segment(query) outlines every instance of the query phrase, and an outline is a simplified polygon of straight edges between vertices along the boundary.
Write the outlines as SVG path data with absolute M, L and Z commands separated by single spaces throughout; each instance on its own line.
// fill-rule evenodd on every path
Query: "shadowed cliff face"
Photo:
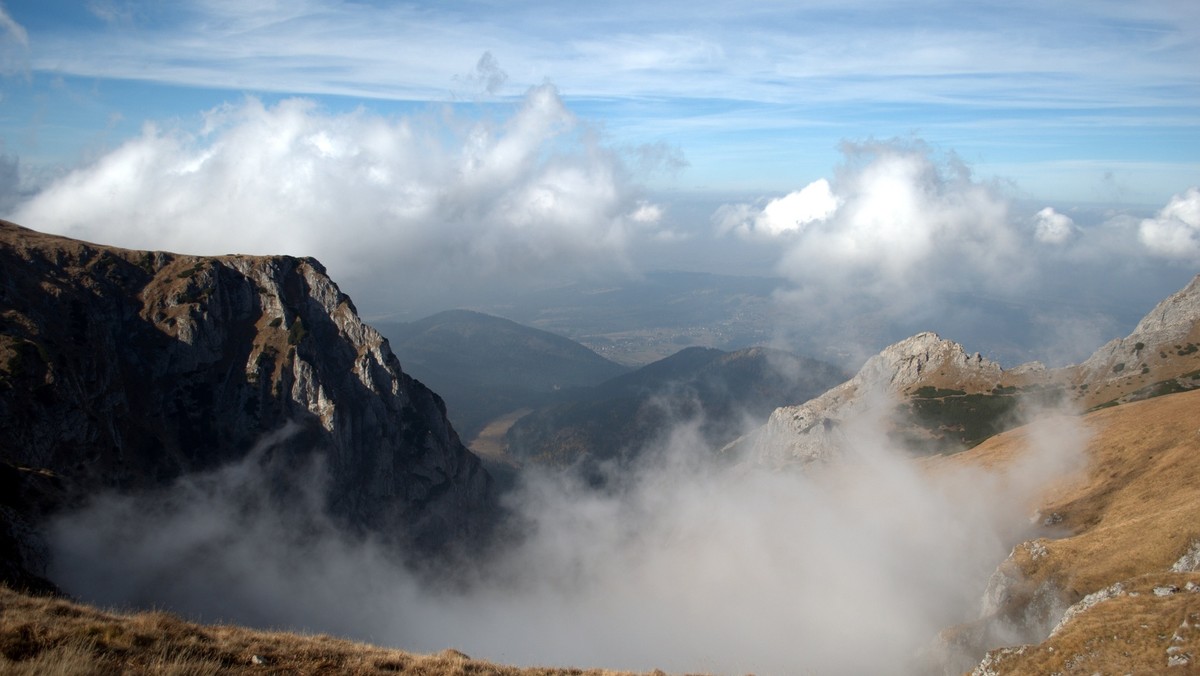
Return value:
M 494 509 L 490 478 L 452 430 L 439 397 L 405 374 L 380 333 L 360 321 L 352 304 L 314 259 L 239 256 L 199 257 L 116 249 L 41 234 L 0 221 L 0 431 L 2 461 L 22 472 L 45 470 L 57 478 L 62 490 L 28 512 L 35 514 L 70 504 L 103 488 L 134 489 L 161 486 L 182 475 L 240 459 L 262 437 L 292 423 L 299 428 L 276 452 L 300 456 L 319 451 L 328 470 L 326 497 L 329 511 L 352 525 L 398 541 L 437 546 L 475 532 Z

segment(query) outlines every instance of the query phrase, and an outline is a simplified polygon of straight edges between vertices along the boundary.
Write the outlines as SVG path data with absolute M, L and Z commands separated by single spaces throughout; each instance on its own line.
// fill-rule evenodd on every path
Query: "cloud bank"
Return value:
M 1026 458 L 1004 470 L 952 469 L 930 474 L 891 446 L 878 422 L 865 417 L 845 426 L 852 445 L 840 461 L 804 474 L 712 462 L 712 451 L 703 446 L 697 420 L 679 424 L 625 480 L 599 492 L 567 476 L 529 474 L 509 502 L 527 528 L 510 546 L 472 569 L 455 571 L 449 586 L 415 575 L 374 543 L 345 535 L 320 512 L 320 464 L 272 459 L 270 439 L 243 461 L 152 495 L 107 496 L 53 525 L 54 579 L 82 598 L 108 604 L 150 604 L 201 617 L 337 633 L 420 651 L 455 647 L 471 655 L 511 663 L 761 674 L 930 672 L 918 657 L 944 626 L 976 618 L 989 575 L 1015 543 L 1029 536 L 1031 499 L 1048 483 L 1077 465 L 1084 435 L 1072 418 L 1057 420 L 1033 439 Z
M 388 293 L 412 298 L 454 287 L 512 285 L 557 272 L 611 271 L 627 266 L 627 249 L 638 236 L 655 234 L 663 211 L 640 194 L 620 154 L 606 147 L 566 109 L 553 85 L 532 88 L 507 119 L 460 119 L 445 111 L 390 119 L 360 111 L 331 115 L 304 99 L 290 99 L 268 106 L 253 98 L 209 111 L 198 128 L 146 126 L 140 136 L 54 182 L 14 211 L 12 219 L 35 228 L 115 245 L 208 254 L 236 253 L 315 255 L 359 298 Z M 501 82 L 498 66 L 484 58 L 479 65 L 488 87 Z
M 779 294 L 782 302 L 815 349 L 839 341 L 849 345 L 850 362 L 920 330 L 938 330 L 967 345 L 996 345 L 994 336 L 1038 332 L 1040 340 L 1025 337 L 1025 343 L 1078 359 L 1100 344 L 1079 343 L 1079 327 L 1099 321 L 1087 313 L 1108 312 L 1111 308 L 1055 307 L 1044 300 L 1057 297 L 1079 303 L 1095 288 L 1112 289 L 1115 269 L 1146 279 L 1162 273 L 1156 260 L 1164 257 L 1184 262 L 1200 257 L 1200 193 L 1195 189 L 1174 198 L 1155 218 L 1139 221 L 1115 212 L 1083 226 L 1051 206 L 1023 216 L 1006 183 L 978 179 L 957 156 L 938 153 L 918 139 L 843 144 L 844 161 L 831 180 L 821 179 L 783 197 L 756 204 L 726 204 L 711 215 L 717 233 L 777 242 L 775 269 L 789 280 L 790 288 Z M 1055 337 L 1073 343 L 1060 350 Z

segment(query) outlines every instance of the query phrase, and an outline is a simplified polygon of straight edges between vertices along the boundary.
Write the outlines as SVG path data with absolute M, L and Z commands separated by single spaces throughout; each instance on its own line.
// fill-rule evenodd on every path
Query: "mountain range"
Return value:
M 492 420 L 509 412 L 541 404 L 550 394 L 564 389 L 594 385 L 626 372 L 628 368 L 606 359 L 578 343 L 558 335 L 487 314 L 465 310 L 450 310 L 410 323 L 383 322 L 374 324 L 386 337 L 407 372 L 438 392 L 447 403 L 448 414 L 458 432 L 466 439 L 472 439 Z
M 776 465 L 825 459 L 839 447 L 842 424 L 872 405 L 891 422 L 895 434 L 908 440 L 915 451 L 952 452 L 964 449 L 1024 421 L 1030 411 L 1061 404 L 1085 411 L 1200 387 L 1200 277 L 1153 308 L 1125 338 L 1111 340 L 1081 364 L 1049 369 L 1034 361 L 1008 370 L 977 353 L 969 354 L 962 345 L 925 332 L 890 346 L 868 360 L 853 378 L 810 401 L 774 410 L 766 425 L 734 443 L 731 448 L 748 449 L 763 462 Z
M 518 419 L 507 431 L 507 453 L 521 462 L 559 468 L 581 465 L 593 473 L 602 464 L 613 462 L 626 467 L 649 446 L 662 444 L 670 430 L 681 423 L 694 422 L 705 447 L 720 447 L 781 404 L 806 401 L 844 379 L 844 372 L 830 364 L 759 346 L 731 352 L 710 348 L 692 347 L 596 386 L 558 393 L 549 403 Z
M 158 490 L 185 476 L 248 461 L 267 475 L 262 487 L 286 505 L 298 498 L 295 469 L 318 457 L 328 472 L 319 501 L 340 526 L 408 551 L 460 551 L 490 540 L 502 509 L 490 474 L 459 439 L 441 398 L 404 369 L 383 335 L 360 320 L 352 303 L 313 258 L 192 255 L 127 250 L 53 237 L 2 221 L 0 231 L 0 573 L 8 586 L 54 595 L 41 534 L 44 519 L 107 491 Z M 1011 468 L 1056 477 L 1049 469 L 1025 466 L 1033 448 L 1057 431 L 1026 422 L 1049 409 L 1083 427 L 1080 468 L 1028 496 L 1031 527 L 993 572 L 972 619 L 944 628 L 925 651 L 929 673 L 1188 673 L 1200 655 L 1200 415 L 1200 283 L 1200 276 L 1151 310 L 1128 336 L 1111 341 L 1078 365 L 1049 369 L 1033 363 L 1009 369 L 936 334 L 921 333 L 882 350 L 847 381 L 831 367 L 762 349 L 733 353 L 696 348 L 604 382 L 600 372 L 613 368 L 563 343 L 495 321 L 497 340 L 512 340 L 513 355 L 543 339 L 535 353 L 559 352 L 566 365 L 602 382 L 561 393 L 529 421 L 533 433 L 514 423 L 510 446 L 525 458 L 536 459 L 551 421 L 602 420 L 576 424 L 577 435 L 618 442 L 587 447 L 600 458 L 620 457 L 622 428 L 644 433 L 640 417 L 662 382 L 687 393 L 681 418 L 702 411 L 707 420 L 739 415 L 730 404 L 764 381 L 763 369 L 784 363 L 817 378 L 782 380 L 755 405 L 783 396 L 763 425 L 723 446 L 730 460 L 778 472 L 812 472 L 843 461 L 857 421 L 874 420 L 913 455 L 904 462 L 923 475 Z M 167 630 L 204 633 L 165 615 L 141 623 L 52 600 L 35 619 L 7 622 L 30 597 L 4 593 L 0 608 L 0 648 L 7 663 L 28 663 L 57 649 L 49 629 L 87 615 L 94 626 L 73 649 L 131 666 Z M 454 313 L 397 336 L 424 345 L 434 361 L 439 334 L 452 353 L 455 321 L 493 322 Z M 495 384 L 515 379 L 540 396 L 566 381 L 538 379 L 528 367 L 486 376 Z M 227 665 L 271 666 L 245 643 Z M 572 447 L 559 441 L 541 462 L 570 465 Z M 444 673 L 462 672 L 466 660 L 450 655 Z M 962 495 L 961 509 L 972 509 L 974 496 Z M 301 670 L 322 664 L 316 655 Z

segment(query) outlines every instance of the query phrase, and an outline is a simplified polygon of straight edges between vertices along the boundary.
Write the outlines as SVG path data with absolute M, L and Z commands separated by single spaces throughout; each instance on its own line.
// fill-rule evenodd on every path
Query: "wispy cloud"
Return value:
M 1001 162 L 1020 149 L 1023 160 L 1082 159 L 1098 144 L 1118 143 L 1126 152 L 1119 158 L 1156 160 L 1180 144 L 1154 144 L 1147 138 L 1169 127 L 1177 137 L 1195 138 L 1200 124 L 1193 113 L 1200 105 L 1195 68 L 1200 52 L 1196 21 L 1181 3 L 1146 3 L 1135 9 L 1112 3 L 978 5 L 948 11 L 942 2 L 892 4 L 853 2 L 761 3 L 752 8 L 725 2 L 639 4 L 630 1 L 568 8 L 552 2 L 506 4 L 297 2 L 245 4 L 204 0 L 171 4 L 93 0 L 86 18 L 33 31 L 29 60 L 34 72 L 83 80 L 182 86 L 223 92 L 348 97 L 386 102 L 475 101 L 480 94 L 512 101 L 531 88 L 552 80 L 572 105 L 601 115 L 605 128 L 636 144 L 668 139 L 696 157 L 694 185 L 742 179 L 778 189 L 780 163 L 759 160 L 761 147 L 817 155 L 827 167 L 840 140 L 918 133 L 936 143 L 968 152 L 999 152 Z M 1158 201 L 1187 183 L 1137 191 Z
M 694 97 L 778 103 L 817 100 L 921 101 L 1008 107 L 1042 105 L 1077 107 L 1126 105 L 1139 101 L 1191 98 L 1169 86 L 1195 83 L 1190 57 L 1197 54 L 1183 6 L 1160 5 L 1135 17 L 1111 5 L 1088 3 L 1067 8 L 1029 5 L 1021 13 L 977 8 L 960 17 L 935 4 L 886 7 L 850 3 L 820 6 L 767 5 L 749 13 L 731 6 L 670 3 L 650 9 L 630 6 L 578 7 L 567 13 L 539 3 L 518 7 L 419 5 L 348 5 L 312 0 L 302 3 L 251 5 L 217 2 L 192 2 L 168 21 L 115 32 L 99 30 L 46 36 L 37 67 L 85 76 L 144 79 L 205 86 L 223 85 L 232 72 L 246 81 L 240 85 L 255 90 L 402 98 L 436 96 L 485 49 L 509 67 L 513 84 L 522 89 L 551 77 L 572 95 L 590 97 Z
M 28 67 L 28 58 L 29 42 L 27 30 L 12 18 L 1 2 L 0 4 L 0 74 L 7 75 L 24 72 Z

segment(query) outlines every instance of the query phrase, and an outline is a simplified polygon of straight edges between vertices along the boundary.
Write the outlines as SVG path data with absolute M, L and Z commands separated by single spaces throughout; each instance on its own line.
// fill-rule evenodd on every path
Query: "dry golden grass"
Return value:
M 330 637 L 252 630 L 234 626 L 197 625 L 163 612 L 126 614 L 104 611 L 58 598 L 28 596 L 0 586 L 0 674 L 143 674 L 193 676 L 216 674 L 318 674 L 438 676 L 479 675 L 514 676 L 620 676 L 630 673 L 596 669 L 552 668 L 514 668 L 474 659 L 451 649 L 434 655 L 420 655 Z
M 1192 541 L 1200 540 L 1200 390 L 1167 396 L 1098 411 L 1084 417 L 1084 422 L 1094 433 L 1087 447 L 1088 466 L 1084 477 L 1053 488 L 1038 507 L 1043 516 L 1053 515 L 1073 536 L 1042 541 L 1050 555 L 1021 562 L 1026 575 L 1038 580 L 1053 576 L 1078 598 L 1116 582 L 1152 571 L 1165 571 L 1186 552 Z M 1026 447 L 1026 429 L 998 436 L 948 461 L 989 466 L 1007 463 Z
M 1007 651 L 994 651 L 989 667 L 997 674 L 1115 674 L 1196 673 L 1200 661 L 1200 591 L 1185 590 L 1187 584 L 1200 585 L 1200 574 L 1167 573 L 1140 577 L 1126 582 L 1124 595 L 1101 602 L 1075 617 L 1058 632 L 1040 644 Z M 1171 587 L 1181 590 L 1166 596 L 1158 596 L 1153 591 Z
M 530 408 L 522 408 L 504 415 L 493 420 L 467 445 L 471 451 L 483 458 L 511 465 L 519 464 L 507 452 L 507 444 L 506 435 L 509 429 L 515 424 L 517 420 L 531 412 Z
M 1165 630 L 1169 638 L 1186 617 L 1197 615 L 1190 623 L 1200 624 L 1200 593 L 1187 592 L 1161 598 L 1146 590 L 1166 584 L 1200 584 L 1200 575 L 1168 572 L 1200 537 L 1200 391 L 1191 391 L 1105 409 L 1084 416 L 1083 421 L 1094 433 L 1085 450 L 1088 464 L 1082 475 L 1053 487 L 1037 504 L 1042 517 L 1051 517 L 1065 532 L 1063 537 L 1038 539 L 1036 547 L 1017 547 L 1009 562 L 1023 579 L 1008 602 L 1015 612 L 1041 588 L 1057 588 L 1062 603 L 1075 603 L 1085 596 L 1119 582 L 1137 594 L 1106 601 L 1073 619 L 1052 639 L 1019 652 L 992 653 L 994 673 L 1157 673 L 1167 668 L 1167 646 L 1159 637 Z M 1012 462 L 1027 448 L 1028 429 L 1019 429 L 990 439 L 969 452 L 930 462 L 932 469 L 957 465 L 1000 467 Z M 1200 665 L 1200 650 L 1191 634 L 1178 650 L 1193 654 L 1192 665 Z

